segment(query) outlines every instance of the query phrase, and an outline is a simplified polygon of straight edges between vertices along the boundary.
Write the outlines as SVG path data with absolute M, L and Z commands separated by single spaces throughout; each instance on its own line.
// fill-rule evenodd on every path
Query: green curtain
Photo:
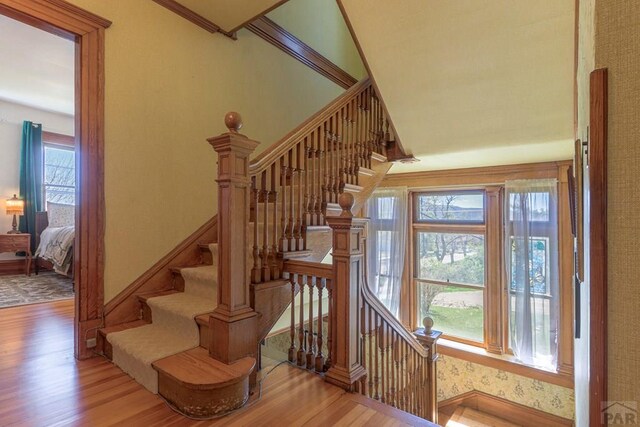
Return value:
M 24 215 L 20 217 L 19 224 L 19 231 L 26 233 L 31 233 L 31 248 L 34 253 L 36 249 L 35 244 L 35 217 L 37 212 L 42 210 L 43 159 L 42 124 L 35 124 L 29 121 L 24 121 L 23 128 L 21 146 L 20 175 L 20 196 L 25 202 L 25 210 Z

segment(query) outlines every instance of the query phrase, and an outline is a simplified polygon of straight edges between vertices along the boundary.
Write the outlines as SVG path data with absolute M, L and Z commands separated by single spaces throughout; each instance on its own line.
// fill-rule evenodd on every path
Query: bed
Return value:
M 35 270 L 38 275 L 40 268 L 51 269 L 57 273 L 65 275 L 69 277 L 73 277 L 73 260 L 75 236 L 75 206 L 51 203 L 47 203 L 47 212 L 36 212 L 36 244 L 37 248 L 35 254 Z

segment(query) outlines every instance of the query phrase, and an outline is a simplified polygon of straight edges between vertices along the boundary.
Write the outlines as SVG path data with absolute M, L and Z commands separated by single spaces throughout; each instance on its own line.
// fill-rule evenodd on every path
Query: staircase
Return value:
M 260 357 L 260 344 L 285 311 L 291 316 L 291 362 L 325 374 L 327 381 L 426 418 L 432 413 L 420 388 L 436 382 L 429 362 L 432 356 L 366 289 L 363 278 L 364 264 L 352 273 L 354 259 L 362 262 L 363 226 L 354 224 L 353 212 L 358 212 L 391 166 L 384 154 L 393 143 L 389 123 L 370 81 L 363 80 L 249 163 L 249 157 L 257 143 L 238 133 L 242 124 L 237 113 L 229 113 L 225 119 L 229 132 L 209 140 L 219 156 L 217 233 L 207 234 L 214 237 L 197 245 L 199 264 L 166 268 L 170 280 L 154 282 L 154 289 L 131 293 L 137 315 L 122 323 L 110 324 L 99 331 L 98 350 L 150 391 L 162 395 L 174 408 L 191 417 L 204 418 L 225 414 L 245 405 L 255 384 Z M 333 265 L 319 263 L 333 247 Z M 366 352 L 373 342 L 380 352 Z M 416 376 L 413 381 L 400 382 L 408 375 Z M 362 350 L 361 356 L 350 350 L 355 346 Z M 398 379 L 397 387 L 391 386 L 392 376 Z M 337 264 L 348 262 L 346 270 Z M 350 300 L 349 294 L 363 296 Z

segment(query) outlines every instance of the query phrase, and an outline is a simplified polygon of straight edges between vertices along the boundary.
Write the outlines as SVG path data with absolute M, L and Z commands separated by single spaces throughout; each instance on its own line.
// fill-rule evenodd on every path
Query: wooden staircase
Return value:
M 359 212 L 391 166 L 385 155 L 387 145 L 392 144 L 389 124 L 374 89 L 367 79 L 356 85 L 284 138 L 250 162 L 249 157 L 257 143 L 238 133 L 242 124 L 238 114 L 230 112 L 225 119 L 229 132 L 209 140 L 218 154 L 218 181 L 219 201 L 216 233 L 198 231 L 211 238 L 190 246 L 199 252 L 196 265 L 165 265 L 165 281 L 156 279 L 153 286 L 145 286 L 127 296 L 128 306 L 136 308 L 135 316 L 127 316 L 128 321 L 108 326 L 99 331 L 98 350 L 111 360 L 114 356 L 113 342 L 129 331 L 154 325 L 154 307 L 183 293 L 190 283 L 185 272 L 212 272 L 211 291 L 218 296 L 210 311 L 193 315 L 193 326 L 198 328 L 198 345 L 154 360 L 151 365 L 157 374 L 157 392 L 179 411 L 191 417 L 204 418 L 224 414 L 243 406 L 255 384 L 260 357 L 260 344 L 283 313 L 290 306 L 292 339 L 290 361 L 322 373 L 335 384 L 429 419 L 431 413 L 426 399 L 419 399 L 420 388 L 435 383 L 430 361 L 436 359 L 365 290 L 362 267 L 356 275 L 336 265 L 356 258 L 362 261 L 362 225 L 355 226 L 351 212 Z M 388 363 L 370 367 L 368 376 L 365 360 L 349 350 L 355 344 L 366 358 L 366 341 L 371 345 L 374 334 L 383 361 L 386 354 Z M 397 382 L 398 388 L 389 387 L 390 376 L 417 375 L 418 381 Z M 363 296 L 368 305 L 360 307 L 351 302 L 343 288 Z M 333 265 L 319 264 L 332 247 L 334 258 Z M 306 288 L 317 296 L 304 302 Z M 329 330 L 323 338 L 323 321 L 328 318 Z M 378 378 L 381 382 L 382 395 L 378 395 Z M 352 242 L 345 253 L 344 241 Z M 347 372 L 357 365 L 357 372 Z

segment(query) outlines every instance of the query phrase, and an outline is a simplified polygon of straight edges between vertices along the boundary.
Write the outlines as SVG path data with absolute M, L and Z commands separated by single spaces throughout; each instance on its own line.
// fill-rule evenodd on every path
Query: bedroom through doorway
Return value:
M 76 74 L 76 42 L 50 33 L 7 16 L 0 14 L 0 94 L 0 310 L 31 304 L 45 304 L 54 301 L 66 301 L 74 308 L 76 251 L 75 239 L 78 187 L 76 121 Z

